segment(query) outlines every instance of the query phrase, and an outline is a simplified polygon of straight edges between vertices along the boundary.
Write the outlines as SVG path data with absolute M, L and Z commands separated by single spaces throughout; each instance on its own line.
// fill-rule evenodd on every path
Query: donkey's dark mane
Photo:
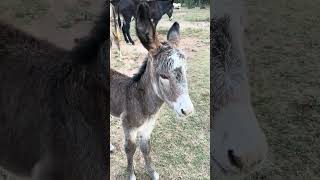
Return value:
M 145 72 L 147 67 L 148 61 L 148 57 L 146 57 L 139 69 L 137 73 L 133 75 L 132 80 L 133 82 L 137 82 L 140 81 L 141 78 Z M 165 51 L 166 51 L 171 48 L 171 47 L 168 42 L 161 42 L 161 48 L 159 48 L 159 50 L 158 55 Z
M 211 53 L 211 58 L 213 61 L 211 75 L 213 80 L 211 82 L 213 89 L 213 93 L 214 111 L 218 110 L 227 104 L 230 98 L 233 94 L 234 89 L 240 82 L 244 78 L 242 73 L 243 73 L 242 65 L 241 61 L 234 51 L 234 46 L 232 43 L 232 37 L 230 33 L 230 25 L 229 27 L 230 19 L 229 15 L 219 18 L 215 17 L 211 19 L 211 28 L 210 32 L 211 46 L 210 45 Z
M 101 46 L 106 42 L 107 42 L 109 29 L 108 24 L 108 15 L 107 8 L 105 8 L 98 19 L 96 21 L 93 28 L 92 29 L 87 37 L 83 38 L 79 42 L 72 50 L 72 57 L 75 62 L 82 63 L 89 63 L 96 59 L 97 56 Z
M 148 62 L 147 57 L 143 62 L 139 69 L 137 73 L 133 75 L 132 80 L 134 82 L 136 82 L 140 81 L 140 80 L 145 72 L 146 70 L 146 69 Z

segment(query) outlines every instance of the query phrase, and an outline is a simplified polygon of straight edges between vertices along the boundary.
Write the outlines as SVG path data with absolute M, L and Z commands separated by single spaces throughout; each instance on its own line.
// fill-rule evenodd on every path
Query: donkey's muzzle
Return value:
M 185 116 L 187 116 L 191 114 L 192 114 L 193 110 L 194 109 L 181 109 L 181 113 Z
M 182 96 L 178 97 L 177 102 L 173 104 L 174 109 L 176 112 L 178 116 L 178 117 L 182 118 L 186 117 L 190 115 L 194 112 L 194 108 L 193 103 L 192 103 L 190 98 L 189 95 L 185 94 L 186 95 L 180 95 Z

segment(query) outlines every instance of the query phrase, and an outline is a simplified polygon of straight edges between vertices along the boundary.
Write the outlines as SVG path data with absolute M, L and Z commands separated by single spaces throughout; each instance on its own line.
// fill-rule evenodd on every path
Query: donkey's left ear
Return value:
M 151 20 L 150 13 L 149 5 L 145 2 L 141 2 L 138 6 L 136 18 L 136 32 L 138 37 L 142 44 L 147 50 L 153 54 L 157 51 L 160 45 L 156 31 L 156 29 L 154 25 Z
M 168 42 L 172 44 L 173 45 L 178 46 L 180 41 L 180 26 L 178 22 L 175 22 L 169 30 L 167 36 L 167 38 Z

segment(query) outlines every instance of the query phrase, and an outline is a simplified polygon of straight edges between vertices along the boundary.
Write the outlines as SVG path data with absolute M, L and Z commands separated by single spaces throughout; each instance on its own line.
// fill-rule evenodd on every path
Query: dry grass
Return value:
M 188 57 L 188 75 L 190 95 L 195 107 L 196 113 L 191 117 L 184 121 L 180 121 L 175 118 L 175 114 L 165 105 L 161 110 L 159 118 L 156 124 L 156 127 L 152 135 L 152 155 L 156 169 L 160 175 L 162 179 L 209 179 L 209 122 L 210 120 L 209 113 L 209 23 L 207 20 L 209 17 L 209 9 L 204 10 L 194 9 L 189 10 L 184 8 L 174 12 L 174 20 L 180 23 L 182 35 L 181 47 L 186 53 Z M 119 60 L 119 56 L 114 50 L 111 66 L 119 71 L 131 76 L 132 74 L 136 72 L 146 54 L 146 51 L 134 35 L 134 21 L 131 28 L 134 41 L 136 42 L 136 46 L 128 45 L 122 42 L 121 46 L 122 50 L 122 61 Z M 120 119 L 111 119 L 111 141 L 116 147 L 116 152 L 111 155 L 111 179 L 126 179 L 126 158 L 123 146 L 124 142 Z M 138 179 L 149 179 L 144 169 L 144 161 L 140 150 L 137 150 L 134 158 L 136 174 Z M 158 26 L 158 32 L 163 40 L 169 28 L 173 23 L 169 21 L 167 16 L 164 15 Z M 189 17 L 193 17 L 200 22 L 191 22 Z

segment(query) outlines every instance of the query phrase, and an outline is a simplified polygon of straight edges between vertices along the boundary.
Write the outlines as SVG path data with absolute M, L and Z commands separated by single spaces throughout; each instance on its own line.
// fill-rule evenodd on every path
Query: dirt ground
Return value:
M 174 113 L 166 105 L 162 108 L 152 136 L 152 155 L 156 169 L 159 174 L 161 179 L 209 179 L 209 105 L 209 8 L 202 10 L 198 9 L 187 9 L 174 10 L 174 20 L 170 22 L 165 14 L 157 27 L 160 39 L 165 40 L 166 34 L 173 22 L 178 21 L 180 25 L 182 34 L 180 45 L 188 57 L 188 77 L 190 94 L 196 110 L 196 114 L 182 122 L 176 119 Z M 125 43 L 122 36 L 121 49 L 121 59 L 115 47 L 113 47 L 112 52 L 111 67 L 129 76 L 137 72 L 147 52 L 143 47 L 135 35 L 134 20 L 131 24 L 131 34 L 136 44 L 135 46 L 129 45 Z M 115 153 L 111 154 L 111 179 L 126 179 L 126 156 L 124 152 L 124 142 L 120 119 L 111 118 L 111 141 L 116 148 Z M 137 150 L 134 159 L 137 179 L 149 179 L 144 169 L 144 161 L 140 150 Z

